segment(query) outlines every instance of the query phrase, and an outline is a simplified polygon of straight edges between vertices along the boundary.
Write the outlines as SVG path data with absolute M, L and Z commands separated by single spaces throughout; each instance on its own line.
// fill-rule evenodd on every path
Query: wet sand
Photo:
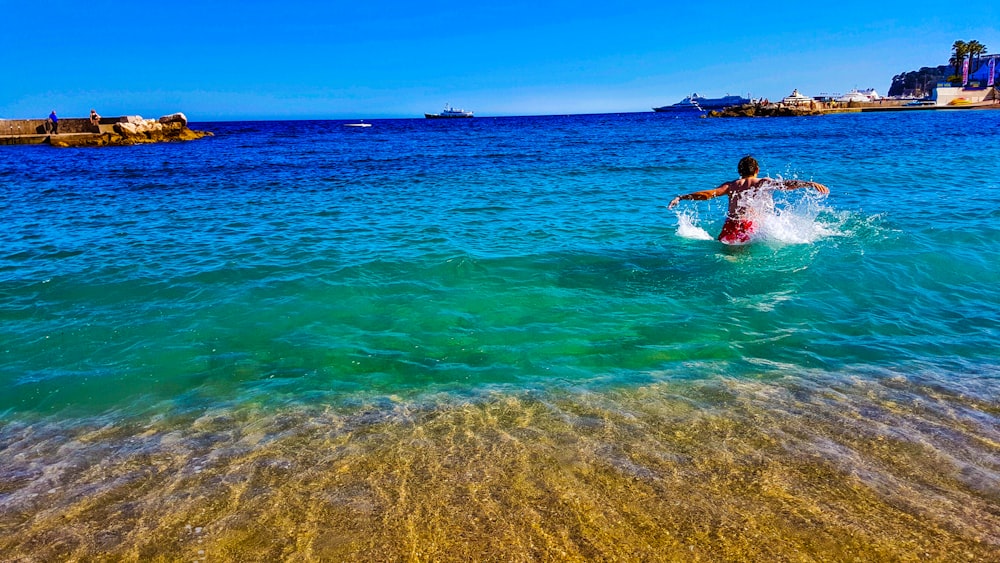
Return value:
M 1000 405 L 983 397 L 995 396 L 996 381 L 988 375 L 954 388 L 897 377 L 827 381 L 800 378 L 659 383 L 638 388 L 493 393 L 460 402 L 453 395 L 412 400 L 390 397 L 352 408 L 288 407 L 277 412 L 246 407 L 179 417 L 166 412 L 137 423 L 96 419 L 67 422 L 6 423 L 0 430 L 0 552 L 4 561 L 471 561 L 991 561 L 1000 551 Z

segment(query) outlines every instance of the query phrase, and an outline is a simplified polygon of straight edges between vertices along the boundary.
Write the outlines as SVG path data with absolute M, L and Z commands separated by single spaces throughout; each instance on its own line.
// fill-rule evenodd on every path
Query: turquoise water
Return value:
M 654 428 L 717 416 L 741 426 L 771 420 L 763 440 L 795 458 L 822 452 L 823 463 L 880 491 L 893 486 L 927 492 L 929 485 L 887 484 L 865 450 L 830 449 L 830 428 L 857 423 L 856 434 L 889 434 L 903 445 L 892 463 L 914 463 L 907 447 L 919 444 L 932 459 L 956 459 L 948 501 L 989 507 L 1000 481 L 997 393 L 1000 387 L 1000 264 L 993 250 L 1000 234 L 995 163 L 1000 161 L 1000 111 L 846 114 L 790 119 L 701 119 L 652 114 L 376 121 L 365 130 L 333 122 L 260 122 L 199 124 L 216 135 L 197 142 L 91 150 L 7 147 L 0 151 L 0 448 L 0 501 L 19 519 L 4 522 L 6 547 L 17 550 L 54 532 L 30 496 L 63 492 L 63 514 L 85 514 L 73 495 L 94 494 L 105 518 L 124 520 L 122 502 L 144 515 L 148 530 L 167 526 L 156 500 L 175 488 L 166 483 L 152 496 L 69 469 L 104 460 L 121 470 L 153 455 L 176 460 L 160 469 L 179 477 L 193 463 L 207 471 L 214 451 L 245 445 L 247 433 L 267 437 L 240 452 L 256 456 L 287 433 L 287 416 L 321 428 L 362 428 L 383 437 L 358 455 L 375 475 L 386 450 L 402 443 L 398 433 L 371 428 L 516 402 L 521 417 L 538 407 L 560 425 L 582 406 L 641 420 L 654 411 L 667 418 L 607 443 L 678 453 L 662 440 L 640 447 Z M 744 247 L 728 247 L 712 239 L 721 227 L 726 201 L 684 202 L 674 211 L 665 206 L 674 195 L 713 187 L 736 176 L 736 161 L 752 153 L 769 176 L 815 180 L 831 187 L 826 198 L 805 189 L 781 193 L 766 238 Z M 232 515 L 266 510 L 242 500 L 202 525 L 215 531 L 215 553 L 242 553 Z M 1000 547 L 996 510 L 969 508 L 968 549 Z M 58 538 L 51 554 L 120 554 L 91 540 Z M 165 540 L 139 540 L 122 532 L 117 541 L 161 553 L 181 548 Z M 485 438 L 460 460 L 468 468 L 498 443 Z M 586 425 L 558 429 L 539 422 L 539 434 L 589 436 Z M 376 555 L 355 543 L 309 553 Z M 193 437 L 204 420 L 222 420 L 206 444 Z M 579 558 L 613 554 L 567 542 Z M 862 423 L 874 409 L 906 420 Z M 274 478 L 268 490 L 287 492 L 294 479 Z M 239 475 L 241 465 L 222 463 L 216 475 Z M 656 464 L 630 458 L 629 464 L 656 473 Z M 926 497 L 906 501 L 931 512 Z M 489 433 L 470 423 L 468 432 L 481 438 Z M 223 494 L 202 482 L 204 496 Z M 419 508 L 440 506 L 432 495 Z

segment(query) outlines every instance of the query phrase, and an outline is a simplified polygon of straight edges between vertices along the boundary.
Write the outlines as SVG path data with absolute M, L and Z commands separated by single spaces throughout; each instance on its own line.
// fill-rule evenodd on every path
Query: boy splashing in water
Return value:
M 668 208 L 672 209 L 682 200 L 706 200 L 725 195 L 730 197 L 726 219 L 718 239 L 725 244 L 743 244 L 748 243 L 757 226 L 755 221 L 760 221 L 752 204 L 755 197 L 765 190 L 781 189 L 790 190 L 806 187 L 812 187 L 822 194 L 830 193 L 826 186 L 815 182 L 794 180 L 779 181 L 767 177 L 758 179 L 759 165 L 752 156 L 746 156 L 738 162 L 738 171 L 740 178 L 722 184 L 716 188 L 677 196 L 669 203 Z

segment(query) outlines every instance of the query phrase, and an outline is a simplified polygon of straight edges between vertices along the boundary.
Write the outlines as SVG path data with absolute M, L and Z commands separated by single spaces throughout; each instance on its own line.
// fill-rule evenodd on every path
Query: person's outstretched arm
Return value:
M 825 194 L 829 193 L 829 188 L 822 184 L 810 181 L 793 180 L 773 181 L 772 179 L 771 184 L 779 189 L 788 190 L 792 190 L 807 187 L 813 187 L 820 193 Z
M 725 183 L 714 189 L 699 191 L 677 196 L 668 204 L 668 208 L 671 209 L 675 207 L 681 200 L 706 200 L 721 196 L 726 194 L 728 189 L 729 184 Z

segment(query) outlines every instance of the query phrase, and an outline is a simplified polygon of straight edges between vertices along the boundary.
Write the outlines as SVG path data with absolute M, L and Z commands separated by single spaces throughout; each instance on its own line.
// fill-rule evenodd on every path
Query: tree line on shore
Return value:
M 922 67 L 918 70 L 901 73 L 892 78 L 892 83 L 887 95 L 891 96 L 910 95 L 921 97 L 928 95 L 938 83 L 949 82 L 956 86 L 961 86 L 963 78 L 963 68 L 968 58 L 970 75 L 979 69 L 981 56 L 987 53 L 987 47 L 976 39 L 968 42 L 957 40 L 952 44 L 952 53 L 947 65 L 942 65 L 934 67 Z

